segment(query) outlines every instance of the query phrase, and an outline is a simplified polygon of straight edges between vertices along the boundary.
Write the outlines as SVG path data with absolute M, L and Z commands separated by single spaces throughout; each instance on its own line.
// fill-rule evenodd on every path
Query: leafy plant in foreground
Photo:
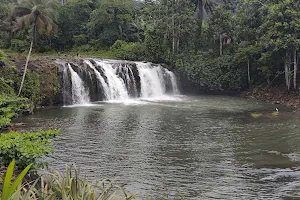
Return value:
M 73 171 L 71 167 L 67 167 L 64 175 L 57 171 L 53 173 L 47 173 L 43 175 L 41 179 L 42 184 L 40 189 L 34 191 L 39 198 L 46 199 L 61 199 L 65 200 L 70 199 L 79 199 L 100 200 L 104 200 L 108 199 L 113 200 L 132 200 L 137 194 L 127 195 L 127 194 L 122 186 L 118 186 L 114 181 L 108 180 L 104 180 L 100 182 L 96 182 L 95 184 L 91 184 L 86 180 L 80 177 L 79 171 L 75 166 Z
M 15 117 L 23 110 L 25 110 L 31 107 L 31 105 L 28 100 L 29 99 L 23 98 L 18 98 L 14 95 L 8 96 L 10 95 L 4 95 L 0 94 L 0 131 L 10 124 L 11 120 Z M 1 89 L 1 85 L 0 87 Z M 1 94 L 1 90 L 0 92 Z
M 1 197 L 1 200 L 9 200 L 10 198 L 15 192 L 22 182 L 22 181 L 31 167 L 32 165 L 33 164 L 28 165 L 18 176 L 12 183 L 12 179 L 15 165 L 15 160 L 13 160 L 9 165 L 7 169 L 6 174 L 4 180 Z
M 42 131 L 26 133 L 14 132 L 10 132 L 6 134 L 0 134 L 0 163 L 6 166 L 15 158 L 17 167 L 17 168 L 22 169 L 26 168 L 29 164 L 33 163 L 33 168 L 37 168 L 43 166 L 45 163 L 37 161 L 38 159 L 52 152 L 53 151 L 53 147 L 49 145 L 52 141 L 52 139 L 60 132 L 57 130 L 50 130 L 46 131 Z
M 75 166 L 74 173 L 71 167 L 67 167 L 65 174 L 63 174 L 57 171 L 53 173 L 46 172 L 34 182 L 31 186 L 28 184 L 24 185 L 20 185 L 24 177 L 28 171 L 31 166 L 26 167 L 16 179 L 13 183 L 11 187 L 9 187 L 12 177 L 14 166 L 14 160 L 10 165 L 7 170 L 5 181 L 2 193 L 2 200 L 14 199 L 15 200 L 34 200 L 38 199 L 57 200 L 57 199 L 66 200 L 133 200 L 137 194 L 127 195 L 122 186 L 115 185 L 114 181 L 106 180 L 99 182 L 95 184 L 90 184 L 87 180 L 80 178 L 79 171 Z M 36 184 L 39 183 L 40 185 Z

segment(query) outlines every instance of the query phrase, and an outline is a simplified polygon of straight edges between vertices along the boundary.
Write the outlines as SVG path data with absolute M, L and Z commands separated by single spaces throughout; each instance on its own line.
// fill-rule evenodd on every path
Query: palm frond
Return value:
M 44 5 L 48 8 L 55 10 L 61 6 L 61 3 L 57 0 L 47 0 L 47 1 Z
M 12 32 L 13 32 L 23 29 L 25 27 L 27 27 L 31 25 L 34 21 L 34 17 L 32 13 L 29 14 L 22 17 L 17 17 L 16 19 L 16 23 L 14 28 Z
M 47 16 L 53 20 L 55 20 L 56 16 L 56 14 L 55 10 L 54 10 L 50 8 L 45 7 L 47 8 L 42 10 L 41 9 L 42 14 L 46 16 Z
M 42 20 L 44 24 L 45 35 L 49 36 L 54 33 L 57 32 L 57 28 L 58 30 L 57 26 L 51 18 L 45 15 L 41 15 L 39 16 L 40 20 Z
M 23 15 L 27 15 L 31 13 L 31 10 L 30 9 L 25 7 L 24 7 L 19 6 L 15 7 L 11 15 L 13 18 L 25 16 Z
M 44 3 L 44 1 L 42 0 L 30 0 L 32 1 L 34 5 L 43 5 Z
M 36 24 L 35 22 L 36 28 L 37 30 L 40 35 L 41 35 L 45 34 L 46 30 L 46 23 L 44 23 L 44 22 L 41 18 L 41 16 L 38 16 L 36 19 Z
M 18 0 L 18 5 L 22 7 L 29 8 L 30 9 L 35 6 L 33 2 L 31 1 L 33 0 Z

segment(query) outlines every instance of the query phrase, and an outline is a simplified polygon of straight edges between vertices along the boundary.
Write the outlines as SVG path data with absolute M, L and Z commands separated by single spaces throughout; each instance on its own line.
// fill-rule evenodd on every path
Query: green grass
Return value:
M 56 51 L 50 51 L 42 53 L 32 53 L 30 60 L 35 60 L 43 58 L 55 58 L 59 59 L 76 57 L 78 53 L 80 57 L 96 58 L 111 59 L 116 59 L 116 58 L 112 52 L 113 51 L 107 50 L 90 51 L 86 52 L 77 52 L 76 50 L 70 50 L 72 51 L 60 52 L 60 56 Z M 6 50 L 3 50 L 10 58 L 20 60 L 25 60 L 27 55 L 27 52 L 19 53 L 8 49 L 4 49 Z

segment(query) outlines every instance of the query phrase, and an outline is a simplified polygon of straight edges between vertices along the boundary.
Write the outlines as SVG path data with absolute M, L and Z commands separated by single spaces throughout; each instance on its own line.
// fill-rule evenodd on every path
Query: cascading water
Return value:
M 95 72 L 97 78 L 100 82 L 103 89 L 104 95 L 106 99 L 109 99 L 110 93 L 109 87 L 108 84 L 107 84 L 102 76 L 98 70 L 97 72 L 97 70 L 89 60 L 86 60 L 85 63 L 87 63 L 91 69 Z
M 100 67 L 101 67 L 104 73 L 104 74 L 107 78 L 109 91 L 109 96 L 108 94 L 107 100 L 124 100 L 129 99 L 129 96 L 124 82 L 116 73 L 116 69 L 110 64 L 104 62 L 98 61 L 96 61 L 96 64 Z
M 70 96 L 69 90 L 70 92 L 70 85 L 71 85 L 69 80 L 68 71 L 66 67 L 63 67 L 62 82 L 62 90 L 63 102 L 65 106 L 71 97 Z
M 82 104 L 86 103 L 90 101 L 89 98 L 88 93 L 85 88 L 82 80 L 79 76 L 72 68 L 70 64 L 68 64 L 68 67 L 71 75 L 72 87 L 72 98 L 73 104 Z
M 137 63 L 139 74 L 141 81 L 141 97 L 144 98 L 155 97 L 159 97 L 164 95 L 166 90 L 164 82 L 162 68 L 159 66 L 155 67 L 151 67 L 150 63 Z
M 170 78 L 171 83 L 172 87 L 172 90 L 174 91 L 172 91 L 174 95 L 176 95 L 180 94 L 179 89 L 177 84 L 177 80 L 175 74 L 172 72 L 168 70 L 166 72 L 167 74 Z
M 134 62 L 104 60 L 93 60 L 91 59 L 82 61 L 78 64 L 67 64 L 68 67 L 63 70 L 64 77 L 71 77 L 70 83 L 72 85 L 69 96 L 72 96 L 72 102 L 67 102 L 70 104 L 81 104 L 89 102 L 91 98 L 96 101 L 125 101 L 134 98 L 150 99 L 152 98 L 159 99 L 169 94 L 175 95 L 179 93 L 176 77 L 174 73 L 158 65 L 153 65 L 152 63 Z M 64 90 L 62 95 L 67 95 Z M 66 84 L 65 79 L 62 84 Z

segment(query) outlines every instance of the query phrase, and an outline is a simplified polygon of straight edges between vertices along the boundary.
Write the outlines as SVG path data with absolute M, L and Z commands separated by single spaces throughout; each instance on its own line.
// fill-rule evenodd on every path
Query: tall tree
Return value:
M 197 29 L 195 37 L 196 39 L 196 50 L 199 50 L 199 47 L 201 42 L 200 35 L 202 31 L 202 26 L 204 18 L 204 14 L 206 13 L 207 15 L 211 13 L 212 13 L 214 7 L 221 4 L 222 3 L 228 3 L 228 0 L 197 0 L 193 2 L 196 3 L 197 6 L 194 13 L 193 18 L 196 19 L 197 23 Z
M 54 22 L 55 15 L 55 11 L 60 4 L 57 0 L 21 0 L 18 4 L 14 9 L 11 15 L 11 19 L 15 22 L 12 28 L 12 32 L 16 32 L 25 28 L 32 28 L 32 35 L 31 42 L 28 54 L 26 61 L 25 67 L 18 95 L 18 97 L 21 93 L 23 86 L 27 70 L 27 68 L 30 57 L 35 39 L 40 35 L 45 35 L 49 37 L 56 32 L 58 27 Z
M 274 54 L 280 54 L 284 64 L 284 68 L 286 84 L 288 90 L 290 90 L 292 77 L 293 78 L 294 88 L 295 90 L 297 86 L 298 55 L 298 50 L 300 46 L 300 11 L 300 2 L 297 0 L 283 0 L 276 3 L 270 3 L 264 6 L 264 10 L 267 14 L 264 21 L 260 27 L 261 36 L 260 40 L 265 49 Z
M 75 45 L 78 45 L 78 43 L 87 43 L 88 37 L 88 27 L 87 27 L 94 4 L 91 0 L 71 0 L 73 1 L 68 1 L 65 5 L 60 7 L 57 11 L 57 21 L 59 28 L 56 39 L 56 48 L 61 50 L 70 49 Z M 79 37 L 81 41 L 78 42 Z
M 88 25 L 90 34 L 93 39 L 98 43 L 102 44 L 104 46 L 111 46 L 116 40 L 121 39 L 125 29 L 128 25 L 133 23 L 133 19 L 135 10 L 135 6 L 134 1 L 130 0 L 100 0 L 99 4 L 95 10 L 91 14 L 90 21 Z

